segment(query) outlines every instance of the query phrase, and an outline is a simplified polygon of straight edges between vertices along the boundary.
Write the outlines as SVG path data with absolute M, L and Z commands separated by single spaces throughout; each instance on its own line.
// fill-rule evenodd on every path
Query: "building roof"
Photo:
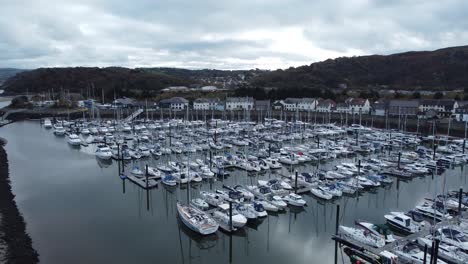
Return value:
M 218 98 L 198 98 L 194 100 L 194 103 L 216 103 L 220 101 Z
M 420 101 L 422 105 L 436 106 L 453 107 L 456 101 L 452 99 L 425 99 Z
M 227 97 L 226 100 L 226 102 L 249 102 L 253 103 L 254 101 L 255 100 L 251 97 Z
M 350 105 L 355 105 L 362 106 L 366 103 L 367 99 L 359 98 L 351 98 L 347 100 L 346 99 L 346 103 L 348 103 Z
M 160 104 L 174 104 L 172 103 L 178 104 L 176 103 L 181 104 L 187 104 L 188 102 L 188 100 L 182 97 L 171 97 L 173 98 L 164 99 L 160 101 Z
M 286 98 L 284 101 L 284 103 L 288 104 L 292 104 L 307 103 L 312 103 L 317 100 L 314 98 Z
M 270 100 L 256 100 L 255 104 L 257 105 L 255 106 L 265 106 L 269 107 L 270 105 Z
M 329 99 L 324 99 L 326 100 L 320 100 L 318 104 L 317 103 L 317 107 L 323 107 L 336 106 L 336 104 L 333 100 Z
M 394 108 L 403 107 L 407 108 L 411 107 L 415 107 L 415 108 L 419 107 L 419 101 L 417 100 L 390 100 L 388 104 L 389 107 L 396 107 Z

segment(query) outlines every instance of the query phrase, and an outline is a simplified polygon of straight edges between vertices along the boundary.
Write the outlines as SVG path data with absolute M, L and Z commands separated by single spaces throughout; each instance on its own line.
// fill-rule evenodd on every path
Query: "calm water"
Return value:
M 18 206 L 26 221 L 28 231 L 43 263 L 226 263 L 230 261 L 236 263 L 333 263 L 334 245 L 330 238 L 334 231 L 336 204 L 340 204 L 342 209 L 341 223 L 352 226 L 356 218 L 379 223 L 384 221 L 383 215 L 391 210 L 409 210 L 426 197 L 432 196 L 436 187 L 440 192 L 444 176 L 447 188 L 468 188 L 465 169 L 457 167 L 441 176 L 416 178 L 409 182 L 399 182 L 358 197 L 344 197 L 333 202 L 319 202 L 311 196 L 305 196 L 308 206 L 303 210 L 290 210 L 282 214 L 269 216 L 261 222 L 247 227 L 244 232 L 231 236 L 219 232 L 214 236 L 204 238 L 196 235 L 177 221 L 175 204 L 177 200 L 187 201 L 187 189 L 167 190 L 162 186 L 147 193 L 128 181 L 123 182 L 118 176 L 116 163 L 101 164 L 97 161 L 91 149 L 72 149 L 66 142 L 66 138 L 54 136 L 52 132 L 44 129 L 36 122 L 19 122 L 0 128 L 0 136 L 8 140 L 7 149 L 11 179 Z M 224 180 L 226 184 L 246 184 L 268 176 L 248 177 L 245 172 L 233 172 L 230 177 Z M 200 189 L 221 188 L 222 181 L 190 187 L 191 194 L 194 198 Z M 149 198 L 149 210 L 147 210 L 147 194 Z M 151 158 L 147 163 L 156 164 Z

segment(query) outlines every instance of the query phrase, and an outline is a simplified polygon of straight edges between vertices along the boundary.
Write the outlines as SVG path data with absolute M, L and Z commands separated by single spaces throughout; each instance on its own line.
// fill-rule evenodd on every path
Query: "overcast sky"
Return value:
M 372 54 L 385 54 L 413 50 L 431 50 L 449 46 L 464 45 L 468 43 L 468 0 L 374 0 L 323 0 L 187 0 L 83 0 L 79 1 L 63 0 L 0 0 L 0 67 L 28 68 L 62 66 L 110 66 L 141 67 L 158 66 L 194 68 L 245 69 L 253 68 L 272 69 L 309 64 L 313 62 L 335 57 Z

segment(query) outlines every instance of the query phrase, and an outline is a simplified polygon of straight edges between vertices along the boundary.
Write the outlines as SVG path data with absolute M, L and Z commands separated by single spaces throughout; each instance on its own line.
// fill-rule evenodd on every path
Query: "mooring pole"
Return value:
M 427 261 L 427 253 L 428 249 L 427 244 L 425 244 L 424 249 L 423 264 L 428 264 L 426 263 Z
M 233 229 L 232 216 L 232 202 L 230 199 L 229 204 L 229 222 L 231 233 Z
M 149 177 L 148 172 L 148 165 L 146 164 L 145 172 L 146 182 L 146 191 L 147 209 L 149 212 L 149 190 L 148 175 Z
M 120 163 L 120 147 L 118 142 L 117 144 L 117 148 L 118 148 L 117 152 L 117 156 L 118 170 L 118 171 L 119 176 L 121 172 Z
M 466 140 L 465 138 L 463 141 L 463 154 L 465 154 L 465 150 Z
M 433 161 L 434 159 L 435 161 L 436 153 L 437 144 L 434 144 L 433 149 Z
M 341 205 L 337 204 L 336 211 L 336 222 L 335 231 L 335 235 L 338 235 L 339 224 L 340 206 Z M 339 241 L 335 240 L 335 248 L 334 263 L 337 264 L 338 258 L 338 242 Z
M 297 184 L 298 176 L 298 172 L 296 169 L 295 174 L 295 192 L 297 195 Z
M 435 239 L 435 248 L 434 252 L 435 252 L 434 260 L 434 264 L 437 264 L 438 256 L 439 247 L 440 241 L 439 239 Z
M 430 264 L 433 264 L 434 263 L 433 260 L 435 252 L 434 253 L 435 249 L 435 243 L 433 239 L 432 243 L 431 252 L 430 260 Z
M 400 151 L 398 154 L 398 169 L 400 169 L 400 167 L 401 155 L 402 155 Z
M 463 188 L 460 187 L 459 191 L 458 204 L 458 213 L 459 219 L 458 219 L 460 223 L 462 217 L 462 213 L 461 209 L 462 201 Z

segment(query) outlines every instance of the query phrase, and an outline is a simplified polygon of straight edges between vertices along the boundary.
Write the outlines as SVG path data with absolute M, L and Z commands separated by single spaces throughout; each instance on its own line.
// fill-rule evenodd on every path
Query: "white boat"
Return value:
M 420 231 L 421 227 L 418 223 L 414 222 L 410 217 L 401 212 L 390 212 L 390 214 L 384 216 L 386 220 L 388 225 L 392 227 L 402 233 L 415 233 Z
M 387 225 L 377 225 L 369 222 L 361 221 L 357 221 L 356 224 L 357 225 L 374 234 L 374 235 L 382 237 L 385 241 L 387 243 L 391 243 L 395 241 L 395 239 L 392 234 Z
M 468 263 L 468 254 L 463 252 L 462 249 L 458 248 L 458 247 L 447 244 L 443 242 L 440 242 L 438 250 L 438 257 L 445 261 L 449 262 L 450 263 L 455 263 L 459 264 Z M 428 237 L 419 237 L 417 240 L 418 244 L 423 247 L 426 246 L 428 247 L 428 252 L 432 252 L 432 246 L 433 240 Z
M 167 175 L 162 178 L 162 183 L 167 186 L 176 186 L 177 184 L 177 182 L 175 178 L 171 175 Z
M 261 204 L 266 211 L 274 212 L 278 212 L 279 210 L 279 208 L 272 203 L 269 202 L 265 200 L 255 200 L 255 202 Z
M 283 197 L 283 200 L 287 202 L 289 204 L 295 206 L 301 207 L 305 205 L 306 203 L 306 201 L 300 195 L 293 193 L 291 193 Z
M 426 202 L 424 202 L 424 203 L 415 207 L 418 212 L 431 219 L 435 218 L 438 221 L 440 221 L 444 219 L 449 219 L 453 218 L 447 213 L 442 212 L 437 208 L 436 208 L 434 204 Z
M 247 218 L 238 212 L 233 208 L 232 209 L 232 226 L 237 228 L 241 228 L 245 226 L 247 222 Z M 215 216 L 224 219 L 223 223 L 224 222 L 229 223 L 230 221 L 229 213 L 230 209 L 229 208 L 229 204 L 224 204 L 219 205 L 217 210 L 212 214 Z
M 43 124 L 44 128 L 48 129 L 52 128 L 52 123 L 50 119 L 45 119 Z
M 421 249 L 417 243 L 413 242 L 411 242 L 401 247 L 394 250 L 393 252 L 397 255 L 399 260 L 404 261 L 404 263 L 411 263 L 424 264 L 424 250 Z M 426 257 L 426 261 L 431 259 L 431 251 L 428 250 Z M 438 258 L 437 263 L 441 264 L 445 264 L 447 263 L 443 261 Z
M 448 227 L 439 228 L 434 235 L 438 238 L 443 242 L 457 247 L 463 250 L 468 252 L 468 235 L 467 235 L 463 232 L 457 228 L 455 227 L 448 226 Z
M 262 218 L 267 216 L 268 215 L 263 205 L 263 203 L 258 203 L 260 202 L 253 201 L 252 205 L 257 215 L 257 217 Z
M 344 226 L 340 225 L 339 230 L 341 234 L 346 236 L 361 243 L 377 248 L 382 247 L 385 245 L 385 241 L 382 237 L 374 235 L 374 234 L 368 231 L 362 229 L 349 227 Z
M 112 158 L 112 152 L 110 148 L 106 146 L 98 146 L 95 152 L 95 155 L 100 159 L 104 160 L 108 160 Z
M 257 219 L 257 213 L 251 204 L 236 204 L 235 207 L 236 211 L 243 215 L 249 220 Z
M 268 165 L 270 169 L 278 169 L 282 168 L 282 164 L 280 163 L 279 162 L 277 159 L 269 157 L 269 158 L 264 159 L 264 162 Z
M 145 174 L 138 166 L 134 166 L 131 171 L 131 175 L 132 174 L 138 177 L 143 177 L 144 173 Z
M 73 146 L 80 146 L 82 142 L 81 141 L 80 137 L 78 135 L 74 134 L 70 134 L 68 137 L 68 141 L 67 139 L 68 144 L 69 144 Z
M 333 195 L 330 193 L 318 187 L 311 187 L 311 190 L 310 190 L 313 195 L 317 197 L 325 200 L 329 200 L 333 198 Z
M 207 202 L 209 204 L 216 207 L 224 203 L 224 199 L 218 194 L 210 192 L 204 191 L 200 191 L 201 198 Z
M 55 127 L 54 125 L 54 134 L 58 136 L 61 136 L 65 135 L 66 131 L 64 127 L 60 125 L 56 125 Z
M 148 174 L 153 178 L 157 179 L 161 178 L 161 172 L 157 169 L 153 167 L 149 166 L 148 167 Z
M 182 222 L 189 228 L 194 231 L 203 235 L 208 235 L 216 232 L 219 226 L 216 221 L 212 219 L 209 215 L 197 208 L 189 205 L 183 205 L 177 201 L 177 206 L 178 214 Z
M 209 204 L 204 201 L 203 199 L 199 198 L 194 198 L 196 199 L 192 199 L 191 202 L 190 202 L 192 206 L 199 208 L 199 209 L 204 211 L 209 209 Z
M 90 134 L 91 133 L 89 129 L 87 128 L 83 128 L 80 132 L 82 135 L 86 136 Z
M 267 197 L 267 201 L 273 204 L 274 206 L 278 207 L 279 210 L 283 210 L 287 207 L 287 203 L 280 197 L 275 195 L 273 196 L 269 196 Z

